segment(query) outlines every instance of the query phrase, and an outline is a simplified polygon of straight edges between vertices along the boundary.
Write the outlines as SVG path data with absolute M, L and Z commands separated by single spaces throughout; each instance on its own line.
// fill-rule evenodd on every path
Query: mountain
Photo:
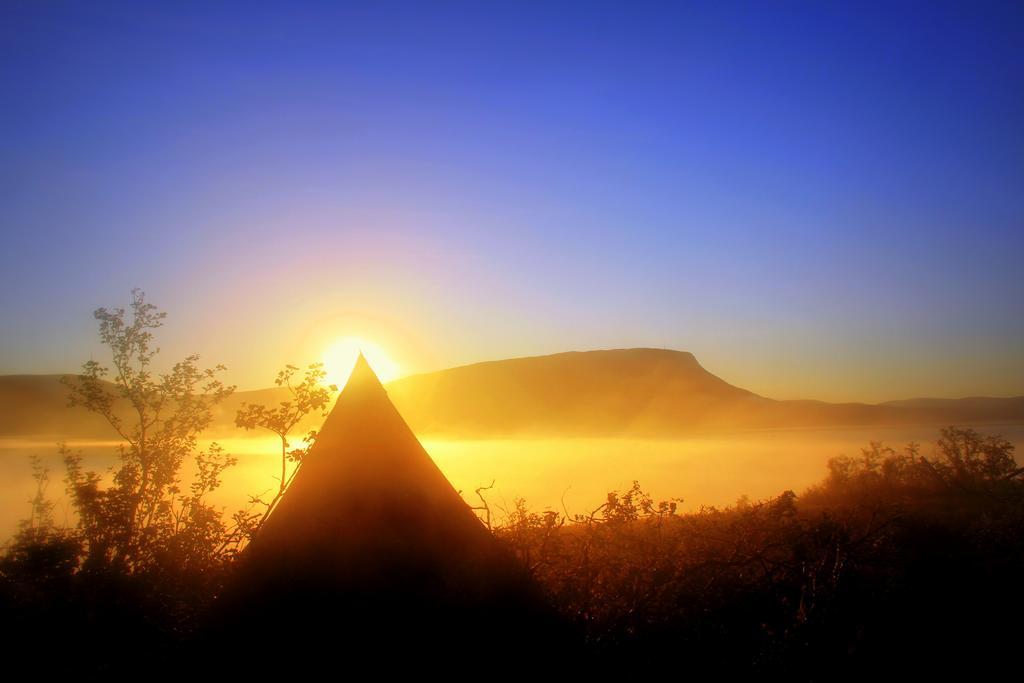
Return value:
M 881 406 L 897 408 L 908 413 L 929 417 L 942 422 L 999 421 L 1018 421 L 1024 413 L 1024 396 L 1008 398 L 972 397 L 957 399 L 947 399 L 925 398 L 884 402 Z
M 916 399 L 875 404 L 769 399 L 728 383 L 703 368 L 691 353 L 662 349 L 623 349 L 566 353 L 485 362 L 407 377 L 387 384 L 388 395 L 416 434 L 457 437 L 548 436 L 636 436 L 667 437 L 695 430 L 929 424 L 977 424 L 989 422 L 1024 422 L 1024 396 L 1010 398 Z M 59 375 L 0 375 L 0 436 L 45 435 L 84 438 L 114 438 L 113 433 L 100 418 L 80 408 L 69 409 Z M 275 388 L 235 393 L 214 411 L 214 434 L 240 435 L 234 426 L 234 414 L 243 402 L 271 405 L 288 397 L 285 389 Z M 299 426 L 295 433 L 318 426 L 323 419 L 315 415 Z
M 616 436 L 671 436 L 698 429 L 766 428 L 969 423 L 1024 420 L 1024 397 L 950 400 L 939 399 L 881 404 L 834 403 L 806 400 L 773 400 L 732 385 L 705 370 L 690 352 L 643 348 L 564 353 L 479 363 L 401 379 L 388 384 L 388 394 L 417 434 L 483 437 L 525 435 Z
M 118 436 L 103 418 L 80 407 L 68 407 L 68 389 L 61 381 L 65 375 L 0 375 L 0 436 L 35 436 L 48 435 L 56 439 L 65 436 L 92 439 L 112 439 Z
M 65 378 L 74 380 L 74 375 L 12 375 L 0 376 L 0 437 L 23 436 L 61 438 L 69 437 L 87 439 L 118 439 L 118 435 L 103 418 L 81 407 L 69 407 L 68 402 L 68 388 L 62 383 Z M 235 392 L 223 402 L 212 409 L 213 417 L 211 431 L 218 435 L 240 436 L 245 434 L 234 425 L 234 418 L 243 403 L 274 405 L 290 396 L 285 388 L 273 388 Z M 317 414 L 302 422 L 295 430 L 295 435 L 319 427 L 324 419 Z M 125 401 L 115 400 L 114 411 L 130 424 L 133 415 Z M 113 385 L 108 385 L 111 393 L 115 393 Z
M 734 407 L 762 403 L 765 399 L 728 383 L 706 371 L 691 353 L 651 349 L 575 352 L 479 363 L 400 379 L 388 385 L 389 396 L 418 433 L 505 434 L 532 432 L 568 433 L 573 435 L 662 431 L 668 427 L 697 424 Z

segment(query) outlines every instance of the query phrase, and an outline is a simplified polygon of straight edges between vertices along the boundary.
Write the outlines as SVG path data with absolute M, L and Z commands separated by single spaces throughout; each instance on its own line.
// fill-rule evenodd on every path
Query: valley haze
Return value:
M 877 403 L 834 403 L 812 400 L 775 400 L 732 385 L 707 371 L 691 353 L 664 349 L 638 348 L 564 353 L 483 362 L 405 377 L 386 384 L 388 395 L 417 435 L 461 439 L 593 437 L 598 438 L 674 438 L 695 433 L 758 429 L 842 428 L 846 427 L 1024 423 L 1024 397 L 915 398 Z M 115 436 L 103 419 L 80 408 L 69 408 L 60 375 L 0 375 L 0 437 L 57 436 L 63 438 L 108 439 Z M 234 414 L 243 403 L 277 403 L 288 394 L 283 388 L 236 392 L 216 409 L 209 435 L 242 435 L 234 425 Z M 301 428 L 316 428 L 320 418 L 307 420 Z

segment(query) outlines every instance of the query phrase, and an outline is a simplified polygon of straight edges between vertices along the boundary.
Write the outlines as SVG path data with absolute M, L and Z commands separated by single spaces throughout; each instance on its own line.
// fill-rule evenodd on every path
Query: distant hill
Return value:
M 0 437 L 24 436 L 61 438 L 68 437 L 87 439 L 117 439 L 118 435 L 103 418 L 82 408 L 68 406 L 68 389 L 60 380 L 66 375 L 0 375 Z M 244 431 L 234 427 L 234 416 L 244 402 L 274 405 L 288 397 L 287 390 L 275 387 L 261 390 L 236 392 L 213 410 L 214 419 L 210 431 L 218 435 L 243 435 Z M 116 401 L 115 411 L 130 423 L 132 417 L 125 403 Z M 318 427 L 323 418 L 315 417 L 300 426 L 295 433 L 301 435 L 301 430 Z
M 977 424 L 989 422 L 1024 422 L 1024 396 L 1011 398 L 916 399 L 876 404 L 773 400 L 732 385 L 705 370 L 691 353 L 659 349 L 626 349 L 577 352 L 485 362 L 402 378 L 387 385 L 388 396 L 417 434 L 455 437 L 546 436 L 636 436 L 667 437 L 695 430 L 930 424 Z M 66 392 L 59 375 L 0 375 L 0 436 L 50 435 L 54 437 L 115 438 L 112 431 L 99 417 L 79 408 L 67 409 Z M 216 409 L 212 430 L 217 435 L 242 435 L 234 426 L 234 413 L 243 402 L 273 404 L 288 397 L 284 389 L 237 392 Z M 312 418 L 297 431 L 318 427 L 321 417 Z
M 68 408 L 68 388 L 61 383 L 62 375 L 0 375 L 0 436 L 52 436 L 56 439 L 64 436 L 93 439 L 111 439 L 117 436 L 103 418 L 80 407 Z
M 946 399 L 924 398 L 886 402 L 880 405 L 884 407 L 898 408 L 911 414 L 926 415 L 939 422 L 1002 421 L 1017 421 L 1024 415 L 1024 396 L 1009 398 L 971 397 L 956 399 Z

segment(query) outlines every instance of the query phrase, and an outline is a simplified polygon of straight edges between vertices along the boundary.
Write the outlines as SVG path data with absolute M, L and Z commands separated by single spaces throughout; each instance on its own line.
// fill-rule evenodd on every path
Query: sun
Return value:
M 345 337 L 332 343 L 324 353 L 322 357 L 327 383 L 337 385 L 339 389 L 343 388 L 349 377 L 359 353 L 361 352 L 381 382 L 388 382 L 400 377 L 400 368 L 380 346 L 368 340 L 357 337 Z

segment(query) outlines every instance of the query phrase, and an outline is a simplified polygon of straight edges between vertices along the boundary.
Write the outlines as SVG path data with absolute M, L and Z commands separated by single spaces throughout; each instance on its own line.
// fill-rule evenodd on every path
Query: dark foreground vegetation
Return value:
M 673 501 L 654 501 L 638 486 L 610 495 L 587 516 L 533 510 L 522 500 L 509 510 L 491 510 L 481 489 L 480 517 L 529 570 L 578 643 L 566 647 L 565 668 L 757 675 L 804 680 L 990 670 L 1011 666 L 1021 637 L 1021 579 L 1024 575 L 1024 481 L 1009 441 L 950 426 L 926 449 L 913 444 L 898 452 L 874 442 L 858 457 L 834 458 L 822 483 L 809 491 L 682 514 Z M 198 451 L 198 435 L 208 422 L 211 405 L 231 391 L 190 357 L 160 377 L 151 373 L 151 332 L 163 319 L 138 293 L 130 311 L 100 309 L 101 337 L 113 352 L 112 372 L 91 361 L 70 389 L 73 400 L 106 417 L 123 436 L 120 464 L 104 477 L 87 471 L 75 451 L 64 449 L 66 491 L 77 521 L 73 528 L 55 524 L 47 491 L 51 474 L 36 462 L 34 471 L 39 487 L 28 517 L 0 557 L 0 633 L 6 671 L 91 678 L 161 677 L 174 672 L 202 675 L 195 653 L 217 658 L 221 672 L 242 663 L 255 672 L 263 658 L 285 663 L 306 653 L 251 651 L 246 632 L 217 634 L 225 642 L 195 644 L 208 614 L 232 579 L 247 544 L 280 500 L 306 452 L 289 442 L 289 431 L 304 414 L 323 409 L 327 401 L 316 366 L 294 384 L 291 366 L 277 377 L 294 398 L 273 408 L 247 407 L 237 415 L 239 427 L 269 429 L 281 438 L 281 466 L 274 489 L 228 517 L 204 500 L 233 459 L 216 447 Z M 449 653 L 420 668 L 447 669 L 468 658 L 454 642 Z M 342 640 L 326 654 L 341 664 L 358 656 Z M 510 646 L 506 661 L 488 661 L 497 673 L 525 656 Z M 114 398 L 129 403 L 137 420 L 111 410 Z M 189 459 L 198 475 L 184 483 L 180 468 Z M 261 632 L 276 625 L 256 621 L 238 628 Z M 489 632 L 488 614 L 475 615 L 480 633 Z
M 521 501 L 510 511 L 495 513 L 494 529 L 536 577 L 553 605 L 581 633 L 585 663 L 633 667 L 684 662 L 694 670 L 756 672 L 810 681 L 904 669 L 916 671 L 996 667 L 1020 641 L 1021 579 L 1024 574 L 1024 483 L 1007 441 L 949 427 L 926 456 L 916 445 L 898 452 L 874 443 L 859 457 L 834 459 L 824 483 L 798 496 L 788 491 L 773 499 L 681 515 L 673 502 L 655 502 L 638 487 L 612 494 L 589 515 L 570 517 L 556 511 L 532 511 Z M 132 563 L 102 561 L 88 526 L 66 529 L 54 526 L 39 502 L 0 562 L 0 603 L 3 613 L 3 642 L 15 656 L 7 661 L 113 674 L 128 673 L 136 662 L 175 661 L 232 571 L 233 554 L 196 553 L 179 543 Z M 48 652 L 60 652 L 60 660 L 47 659 Z
M 832 459 L 826 480 L 800 496 L 788 491 L 773 499 L 678 515 L 672 502 L 655 502 L 636 485 L 629 492 L 613 493 L 590 515 L 571 519 L 552 511 L 535 513 L 520 504 L 496 532 L 508 541 L 542 584 L 561 613 L 581 626 L 592 655 L 611 664 L 680 663 L 703 670 L 763 673 L 812 680 L 884 673 L 998 669 L 1021 642 L 1024 564 L 1024 485 L 1009 442 L 968 429 L 946 428 L 927 457 L 915 443 L 900 453 L 874 442 L 860 456 Z

